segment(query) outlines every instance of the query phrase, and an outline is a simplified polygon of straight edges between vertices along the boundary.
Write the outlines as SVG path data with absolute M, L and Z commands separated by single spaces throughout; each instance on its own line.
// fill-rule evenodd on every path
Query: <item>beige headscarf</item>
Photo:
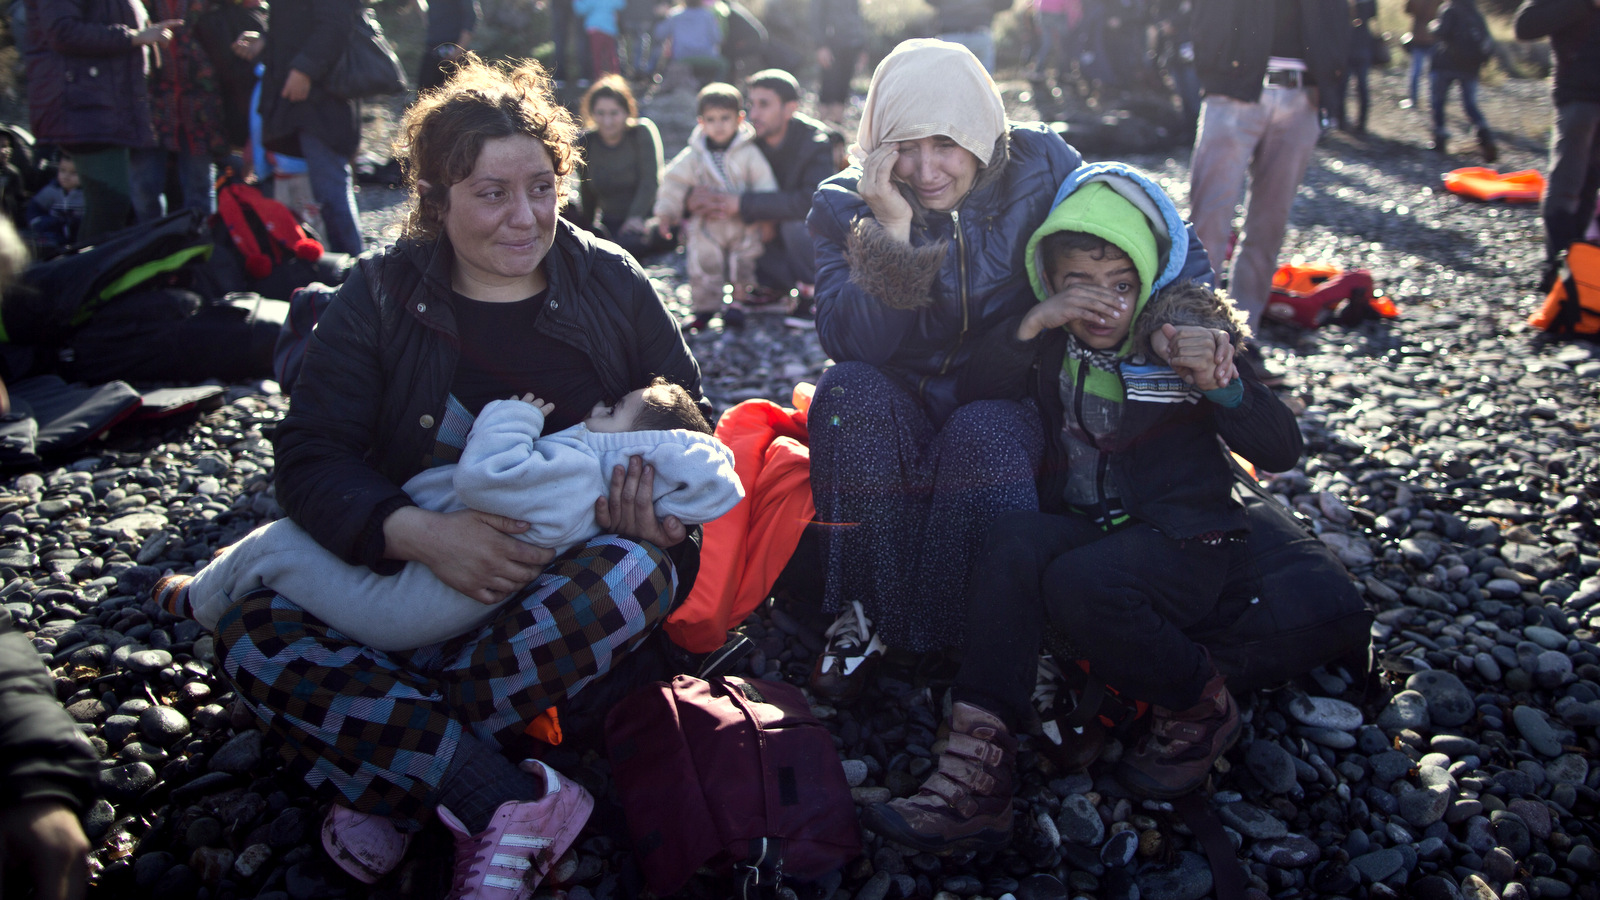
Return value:
M 858 162 L 880 144 L 945 135 L 976 156 L 985 167 L 990 164 L 996 142 L 1006 130 L 1006 116 L 999 89 L 977 58 L 964 45 L 932 39 L 905 40 L 881 61 L 873 75 L 860 119 L 857 144 L 852 150 Z

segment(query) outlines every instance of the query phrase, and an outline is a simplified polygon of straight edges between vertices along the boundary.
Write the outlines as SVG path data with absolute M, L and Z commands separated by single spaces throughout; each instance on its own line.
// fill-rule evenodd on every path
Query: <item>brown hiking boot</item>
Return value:
M 1176 711 L 1153 706 L 1149 731 L 1121 762 L 1116 776 L 1127 788 L 1148 797 L 1168 800 L 1185 795 L 1202 786 L 1215 760 L 1233 746 L 1242 729 L 1237 705 L 1227 690 L 1223 676 L 1214 670 L 1199 703 L 1187 709 Z
M 922 850 L 935 852 L 956 849 L 1000 849 L 1010 842 L 1013 815 L 1012 800 L 1015 766 L 1016 740 L 995 714 L 962 701 L 953 705 L 947 746 L 939 759 L 938 768 L 914 796 L 872 806 L 865 812 L 865 824 L 884 838 Z

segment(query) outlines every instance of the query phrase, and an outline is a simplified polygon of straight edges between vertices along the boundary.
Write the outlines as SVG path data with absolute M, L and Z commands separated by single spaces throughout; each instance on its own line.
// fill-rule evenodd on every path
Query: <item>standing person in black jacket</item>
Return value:
M 773 221 L 779 224 L 776 239 L 768 243 L 756 267 L 759 284 L 782 291 L 814 284 L 816 264 L 806 221 L 817 186 L 836 171 L 833 131 L 825 124 L 798 113 L 800 86 L 792 74 L 779 68 L 757 71 L 746 80 L 747 119 L 757 132 L 758 144 L 779 183 L 777 191 L 752 191 L 737 195 L 697 186 L 687 202 L 691 214 L 713 217 L 738 217 L 746 222 Z
M 1450 0 L 1429 27 L 1436 40 L 1436 49 L 1430 74 L 1433 138 L 1432 150 L 1445 153 L 1449 134 L 1445 126 L 1445 110 L 1451 85 L 1460 82 L 1462 108 L 1476 129 L 1481 153 L 1486 163 L 1496 162 L 1498 154 L 1487 120 L 1476 102 L 1478 76 L 1482 66 L 1491 56 L 1494 44 L 1485 19 L 1472 0 Z
M 1549 176 L 1542 205 L 1546 236 L 1546 261 L 1538 287 L 1540 294 L 1547 293 L 1556 281 L 1569 244 L 1581 239 L 1596 208 L 1596 195 L 1600 188 L 1600 0 L 1527 0 L 1515 15 L 1515 36 L 1521 41 L 1549 37 L 1555 57 L 1554 93 L 1555 121 Z
M 14 630 L 9 615 L 0 612 L 0 876 L 13 869 L 31 869 L 36 899 L 41 900 L 66 900 L 83 897 L 88 873 L 87 856 L 90 846 L 77 817 L 94 800 L 97 754 L 55 697 L 53 679 L 41 663 L 39 654 L 24 636 Z
M 155 146 L 150 98 L 146 81 L 152 59 L 150 47 L 168 43 L 180 21 L 150 22 L 144 5 L 137 0 L 26 0 L 28 102 L 32 131 L 39 140 L 53 142 L 72 153 L 83 182 L 86 210 L 78 238 L 83 245 L 126 225 L 131 208 L 131 149 Z
M 478 0 L 432 0 L 428 6 L 425 51 L 421 61 L 417 87 L 420 93 L 442 85 L 446 79 L 447 72 L 471 45 L 472 38 L 481 14 Z
M 306 159 L 310 184 L 326 225 L 325 245 L 338 252 L 358 254 L 365 248 L 357 223 L 352 162 L 360 146 L 360 103 L 330 94 L 321 85 L 342 53 L 360 7 L 360 0 L 277 0 L 270 5 L 267 37 L 255 36 L 241 40 L 241 51 L 251 58 L 264 55 L 266 67 L 261 90 L 262 142 L 270 150 Z
M 1336 98 L 1348 55 L 1350 11 L 1347 0 L 1209 0 L 1194 17 L 1194 49 L 1204 97 L 1191 168 L 1191 220 L 1218 272 L 1227 258 L 1236 206 L 1249 179 L 1248 205 L 1232 262 L 1229 292 L 1255 329 L 1265 308 L 1295 195 L 1320 135 L 1320 110 Z

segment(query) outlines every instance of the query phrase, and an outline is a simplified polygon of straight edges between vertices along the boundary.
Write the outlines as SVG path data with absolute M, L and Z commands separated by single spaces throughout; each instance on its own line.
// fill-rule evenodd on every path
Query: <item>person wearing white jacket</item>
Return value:
M 598 404 L 584 422 L 550 436 L 541 436 L 545 417 L 555 407 L 533 396 L 488 402 L 475 420 L 459 462 L 422 471 L 403 486 L 418 506 L 441 513 L 469 508 L 529 523 L 528 529 L 515 537 L 559 553 L 599 533 L 595 504 L 608 496 L 614 472 L 636 455 L 654 469 L 654 504 L 658 517 L 676 517 L 685 524 L 704 524 L 728 512 L 744 496 L 731 451 L 716 438 L 691 398 L 682 388 L 659 379 L 653 385 L 626 395 L 615 405 Z M 288 518 L 257 529 L 227 549 L 192 579 L 172 575 L 157 589 L 158 600 L 173 613 L 189 615 L 210 629 L 229 606 L 249 593 L 269 587 L 359 643 L 384 651 L 408 650 L 446 640 L 487 623 L 501 604 L 519 598 L 519 592 L 490 606 L 444 585 L 426 566 L 412 562 L 391 577 L 344 563 Z

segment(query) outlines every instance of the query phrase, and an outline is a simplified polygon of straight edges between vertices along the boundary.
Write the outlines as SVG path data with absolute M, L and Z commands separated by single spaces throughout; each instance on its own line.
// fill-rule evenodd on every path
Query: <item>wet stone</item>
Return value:
M 1293 757 L 1274 741 L 1259 739 L 1251 742 L 1246 751 L 1246 765 L 1251 773 L 1269 792 L 1281 794 L 1289 793 L 1297 787 L 1296 770 Z
M 106 796 L 114 802 L 121 802 L 134 799 L 157 783 L 157 774 L 150 764 L 143 762 L 135 762 L 102 770 L 100 774 L 100 785 Z
M 1105 836 L 1105 825 L 1094 805 L 1088 798 L 1079 793 L 1066 798 L 1062 804 L 1062 810 L 1056 821 L 1058 830 L 1063 840 L 1086 846 L 1099 846 Z
M 1166 868 L 1141 871 L 1136 878 L 1142 900 L 1199 900 L 1211 892 L 1213 882 L 1210 864 L 1203 855 L 1189 851 L 1181 851 L 1176 865 Z
M 1452 728 L 1462 725 L 1471 720 L 1475 711 L 1473 696 L 1457 676 L 1448 672 L 1431 670 L 1416 673 L 1407 680 L 1406 687 L 1419 693 L 1425 698 L 1429 720 L 1434 727 Z
M 1289 834 L 1284 837 L 1260 841 L 1251 845 L 1250 852 L 1253 858 L 1268 865 L 1284 868 L 1301 868 L 1316 864 L 1322 857 L 1321 849 L 1314 841 L 1300 835 Z
M 211 771 L 245 774 L 251 771 L 261 762 L 263 734 L 253 728 L 237 734 L 213 754 L 208 764 Z
M 137 672 L 148 674 L 164 668 L 172 663 L 173 659 L 172 654 L 165 650 L 150 649 L 137 651 L 129 654 L 127 658 L 127 664 L 129 668 Z
M 1247 803 L 1233 803 L 1219 807 L 1218 814 L 1224 824 L 1228 825 L 1247 837 L 1256 840 L 1263 840 L 1284 837 L 1288 832 L 1286 824 L 1266 811 Z
M 179 711 L 170 707 L 159 706 L 144 710 L 139 719 L 139 733 L 153 743 L 163 747 L 170 746 L 190 733 L 190 726 L 186 717 Z
M 1398 872 L 1404 864 L 1404 856 L 1396 849 L 1381 849 L 1360 855 L 1351 860 L 1351 864 L 1359 871 L 1365 882 L 1379 882 Z

